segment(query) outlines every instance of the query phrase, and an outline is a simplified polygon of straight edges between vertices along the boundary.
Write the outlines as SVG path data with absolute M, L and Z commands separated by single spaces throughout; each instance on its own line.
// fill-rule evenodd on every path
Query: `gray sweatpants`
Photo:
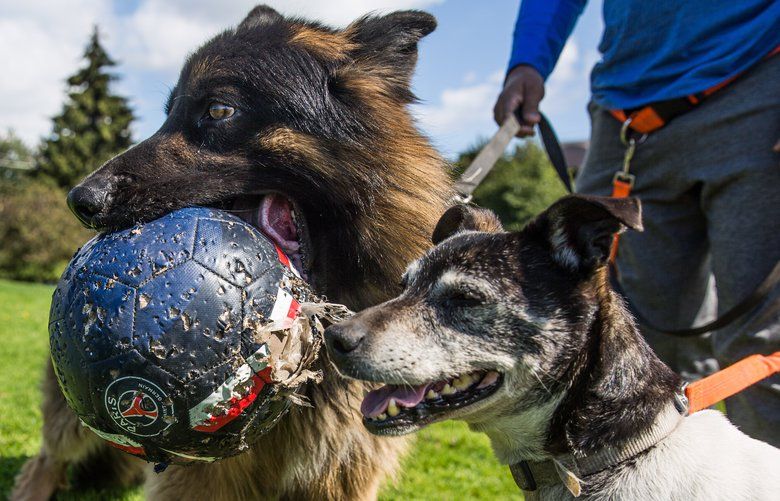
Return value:
M 772 150 L 780 135 L 780 55 L 765 61 L 691 111 L 676 118 L 638 146 L 630 169 L 637 179 L 633 194 L 643 202 L 644 233 L 628 232 L 621 237 L 618 259 L 622 286 L 641 313 L 664 328 L 685 328 L 708 318 L 717 291 L 717 310 L 720 315 L 752 292 L 780 258 L 780 156 Z M 690 379 L 713 370 L 715 359 L 723 368 L 753 353 L 765 354 L 780 350 L 780 287 L 776 287 L 770 299 L 760 308 L 707 338 L 683 339 L 643 330 L 646 339 L 667 364 Z M 610 195 L 613 173 L 621 168 L 624 150 L 619 138 L 621 124 L 605 110 L 592 102 L 589 106 L 592 124 L 591 146 L 583 169 L 576 181 L 577 192 Z M 729 418 L 746 433 L 780 448 L 780 378 L 777 374 L 725 401 Z

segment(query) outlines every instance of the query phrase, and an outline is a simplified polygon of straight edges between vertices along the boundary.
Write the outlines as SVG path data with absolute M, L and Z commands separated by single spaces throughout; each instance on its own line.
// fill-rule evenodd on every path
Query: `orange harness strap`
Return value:
M 621 171 L 616 173 L 613 179 L 613 185 L 612 198 L 625 198 L 630 195 L 633 185 L 633 176 L 629 174 L 625 174 Z M 614 266 L 619 244 L 619 234 L 615 233 L 610 250 L 609 260 Z
M 711 406 L 718 402 L 739 392 L 751 385 L 764 379 L 780 371 L 780 350 L 770 355 L 752 355 L 718 372 L 686 386 L 685 393 L 689 401 L 689 413 L 693 413 Z

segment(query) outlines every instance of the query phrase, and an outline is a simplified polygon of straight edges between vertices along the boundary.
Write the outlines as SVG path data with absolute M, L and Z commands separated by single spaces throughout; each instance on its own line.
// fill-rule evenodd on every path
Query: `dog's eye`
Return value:
M 468 308 L 481 305 L 486 301 L 481 295 L 470 291 L 460 290 L 451 290 L 443 298 L 445 302 L 454 307 Z
M 210 117 L 215 120 L 220 120 L 228 118 L 232 116 L 235 112 L 235 108 L 224 104 L 215 102 L 210 105 L 208 111 Z

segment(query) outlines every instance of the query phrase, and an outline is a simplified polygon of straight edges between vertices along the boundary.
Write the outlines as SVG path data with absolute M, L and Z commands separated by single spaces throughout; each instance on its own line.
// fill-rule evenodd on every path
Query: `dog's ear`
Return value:
M 352 23 L 345 31 L 350 34 L 352 40 L 357 46 L 353 54 L 354 58 L 358 60 L 369 60 L 373 64 L 380 65 L 385 71 L 390 70 L 399 78 L 408 85 L 417 60 L 417 45 L 420 39 L 432 32 L 437 27 L 436 19 L 432 15 L 425 12 L 413 10 L 395 12 L 381 16 L 370 15 L 361 18 Z
M 442 215 L 435 228 L 431 238 L 433 243 L 437 244 L 456 233 L 469 230 L 493 233 L 503 231 L 503 228 L 499 220 L 494 213 L 489 210 L 463 204 L 459 204 L 450 208 Z
M 256 27 L 266 25 L 283 19 L 282 15 L 272 8 L 266 5 L 258 5 L 252 9 L 247 16 L 239 25 L 239 29 L 243 29 Z
M 579 195 L 572 195 L 561 199 L 554 204 L 544 213 L 549 222 L 548 233 L 554 260 L 563 266 L 575 270 L 589 271 L 606 263 L 609 257 L 613 235 L 629 228 L 639 231 L 643 230 L 641 218 L 641 204 L 637 198 L 619 198 Z

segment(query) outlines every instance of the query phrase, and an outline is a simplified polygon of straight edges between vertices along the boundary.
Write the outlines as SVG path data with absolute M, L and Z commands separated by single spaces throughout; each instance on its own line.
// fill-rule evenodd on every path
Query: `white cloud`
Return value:
M 64 94 L 64 79 L 75 69 L 93 23 L 101 14 L 103 8 L 99 1 L 83 0 L 74 0 L 67 2 L 21 2 L 0 7 L 0 59 L 3 65 L 3 77 L 0 81 L 0 93 L 3 97 L 3 104 L 0 108 L 0 129 L 14 128 L 23 139 L 31 144 L 48 131 L 50 126 L 50 117 L 59 111 Z
M 492 112 L 495 101 L 500 91 L 504 75 L 504 71 L 497 71 L 481 79 L 472 72 L 466 73 L 463 78 L 464 86 L 443 89 L 438 102 L 415 106 L 415 111 L 422 127 L 435 141 L 440 147 L 444 144 L 455 144 L 459 150 L 473 143 L 477 137 L 491 135 L 496 129 Z M 443 153 L 448 156 L 454 155 L 457 151 L 444 149 Z
M 97 0 L 26 0 L 17 2 L 4 1 L 0 6 L 0 54 L 4 75 L 0 82 L 0 92 L 4 102 L 0 109 L 0 131 L 11 127 L 30 145 L 50 131 L 50 117 L 59 112 L 64 95 L 64 81 L 77 67 L 93 25 L 99 24 L 108 52 L 121 63 L 120 71 L 124 73 L 152 72 L 161 83 L 174 78 L 187 54 L 215 33 L 240 22 L 250 9 L 260 2 L 256 0 L 217 2 L 210 0 L 141 0 L 139 7 L 129 14 L 119 15 L 112 9 L 112 2 Z M 322 1 L 300 0 L 270 0 L 268 4 L 285 14 L 317 19 L 328 24 L 344 25 L 366 12 L 429 7 L 445 0 L 340 0 Z

